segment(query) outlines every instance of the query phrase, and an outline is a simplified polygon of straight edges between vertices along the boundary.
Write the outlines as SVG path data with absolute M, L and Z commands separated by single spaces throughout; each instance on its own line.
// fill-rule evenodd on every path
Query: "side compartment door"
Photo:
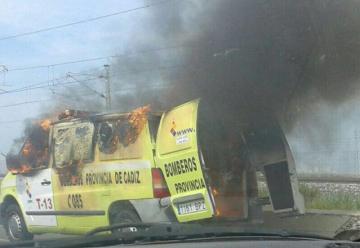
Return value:
M 37 226 L 52 227 L 57 226 L 57 221 L 56 216 L 52 213 L 54 212 L 53 193 L 51 175 L 51 168 L 46 168 L 35 172 L 28 175 L 23 175 L 19 174 L 16 178 L 16 186 L 19 197 L 23 205 L 25 214 L 24 217 L 28 225 Z
M 304 200 L 299 190 L 295 164 L 290 147 L 280 126 L 274 122 L 273 124 L 253 132 L 247 136 L 247 142 L 251 152 L 251 160 L 263 174 L 268 188 L 270 201 L 273 208 L 274 213 L 284 216 L 289 216 L 301 214 L 305 213 Z
M 197 131 L 197 115 L 199 100 L 195 100 L 179 106 L 163 114 L 161 119 L 157 136 L 156 151 L 156 158 L 157 166 L 162 170 L 171 195 L 171 204 L 179 222 L 183 222 L 209 218 L 214 215 L 214 206 L 210 189 L 205 180 L 200 155 L 198 150 Z

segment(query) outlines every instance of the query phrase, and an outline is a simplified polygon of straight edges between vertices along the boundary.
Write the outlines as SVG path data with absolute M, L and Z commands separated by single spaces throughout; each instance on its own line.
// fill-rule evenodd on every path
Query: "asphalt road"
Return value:
M 57 239 L 67 237 L 67 236 L 70 237 L 69 235 L 51 234 L 43 234 L 41 235 L 35 235 L 35 240 L 42 240 L 47 239 L 45 240 L 53 239 Z M 0 245 L 7 244 L 9 243 L 5 230 L 1 224 L 0 229 Z
M 345 224 L 349 223 L 350 219 L 358 218 L 360 215 L 360 213 L 353 213 L 337 211 L 308 210 L 306 214 L 301 216 L 295 217 L 283 217 L 281 218 L 275 215 L 271 212 L 264 212 L 264 227 L 271 229 L 273 228 L 296 232 L 301 233 L 310 233 L 325 236 L 334 237 L 342 228 Z
M 5 231 L 3 227 L 1 225 L 0 230 L 0 244 L 4 244 L 3 243 L 8 241 L 8 239 L 7 239 Z
M 341 226 L 348 222 L 351 217 L 360 217 L 360 213 L 350 213 L 346 212 L 332 211 L 309 210 L 306 215 L 295 217 L 284 217 L 282 218 L 278 217 L 269 211 L 265 211 L 264 216 L 264 227 L 271 229 L 283 229 L 289 231 L 299 232 L 306 233 L 310 233 L 327 236 L 334 236 Z M 54 239 L 66 237 L 65 235 L 47 234 L 37 235 L 36 234 L 35 239 L 39 240 L 46 239 Z M 0 225 L 0 244 L 4 244 L 8 243 L 8 242 L 4 228 Z

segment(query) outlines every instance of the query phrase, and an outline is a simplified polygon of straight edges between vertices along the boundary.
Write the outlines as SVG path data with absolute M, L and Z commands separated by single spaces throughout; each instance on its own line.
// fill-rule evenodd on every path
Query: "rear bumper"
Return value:
M 177 222 L 176 218 L 171 207 L 171 206 L 166 207 L 162 207 L 160 204 L 160 199 L 156 198 L 154 199 L 132 200 L 130 201 L 136 210 L 142 222 L 149 222 L 154 223 L 154 222 L 158 223 L 159 222 Z

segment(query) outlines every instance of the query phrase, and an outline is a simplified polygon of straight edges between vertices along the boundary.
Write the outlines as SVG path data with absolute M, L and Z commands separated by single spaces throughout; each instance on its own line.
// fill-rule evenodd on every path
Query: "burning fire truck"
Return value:
M 198 100 L 194 100 L 162 113 L 152 113 L 148 106 L 136 109 L 129 113 L 117 113 L 97 114 L 78 111 L 66 111 L 60 115 L 57 120 L 44 120 L 33 125 L 23 140 L 18 140 L 7 157 L 7 165 L 9 172 L 1 184 L 1 214 L 4 220 L 4 226 L 11 241 L 31 239 L 34 234 L 53 233 L 83 234 L 97 227 L 120 223 L 145 222 L 184 222 L 226 218 L 236 219 L 242 223 L 261 222 L 263 204 L 271 204 L 275 213 L 286 215 L 300 214 L 304 212 L 303 199 L 299 193 L 294 163 L 289 147 L 280 128 L 275 122 L 255 130 L 250 127 L 241 127 L 234 125 L 228 131 L 221 127 L 221 123 L 210 115 L 202 119 Z M 269 191 L 269 200 L 259 197 L 257 185 L 257 172 L 264 175 Z

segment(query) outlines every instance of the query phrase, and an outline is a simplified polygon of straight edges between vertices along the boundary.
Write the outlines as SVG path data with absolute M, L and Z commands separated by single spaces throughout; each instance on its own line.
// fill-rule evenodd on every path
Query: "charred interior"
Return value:
M 33 123 L 27 127 L 24 138 L 15 141 L 12 148 L 6 157 L 7 166 L 10 172 L 25 174 L 37 169 L 46 168 L 49 164 L 50 155 L 49 152 L 49 144 L 53 144 L 54 154 L 52 158 L 55 166 L 62 175 L 66 178 L 78 176 L 83 163 L 92 161 L 94 152 L 94 145 L 97 143 L 101 153 L 108 154 L 114 154 L 120 145 L 126 147 L 136 142 L 147 121 L 147 115 L 150 110 L 150 106 L 145 106 L 124 114 L 115 116 L 105 116 L 78 110 L 66 110 L 58 115 L 57 121 L 52 122 L 47 119 L 40 122 Z M 50 126 L 54 124 L 59 124 L 52 135 L 50 138 Z M 72 125 L 65 125 L 68 123 Z
M 253 213 L 259 212 L 256 205 L 244 208 L 239 208 L 239 206 L 247 206 L 250 202 L 259 197 L 257 176 L 257 172 L 261 172 L 265 178 L 270 192 L 270 199 L 273 203 L 274 210 L 287 209 L 295 209 L 292 184 L 290 174 L 296 175 L 294 161 L 293 162 L 291 151 L 283 132 L 277 120 L 270 115 L 260 121 L 254 122 L 241 116 L 241 111 L 235 116 L 228 112 L 224 111 L 215 112 L 215 108 L 203 105 L 200 105 L 198 125 L 200 147 L 208 171 L 209 179 L 213 188 L 214 197 L 217 202 L 218 210 L 220 215 L 232 217 L 237 216 L 247 217 Z
M 34 124 L 28 127 L 26 131 L 27 135 L 22 139 L 15 141 L 13 146 L 11 150 L 6 157 L 6 161 L 8 168 L 11 172 L 18 173 L 25 173 L 29 172 L 34 169 L 42 168 L 47 166 L 49 162 L 49 136 L 51 121 L 46 119 L 40 122 Z

